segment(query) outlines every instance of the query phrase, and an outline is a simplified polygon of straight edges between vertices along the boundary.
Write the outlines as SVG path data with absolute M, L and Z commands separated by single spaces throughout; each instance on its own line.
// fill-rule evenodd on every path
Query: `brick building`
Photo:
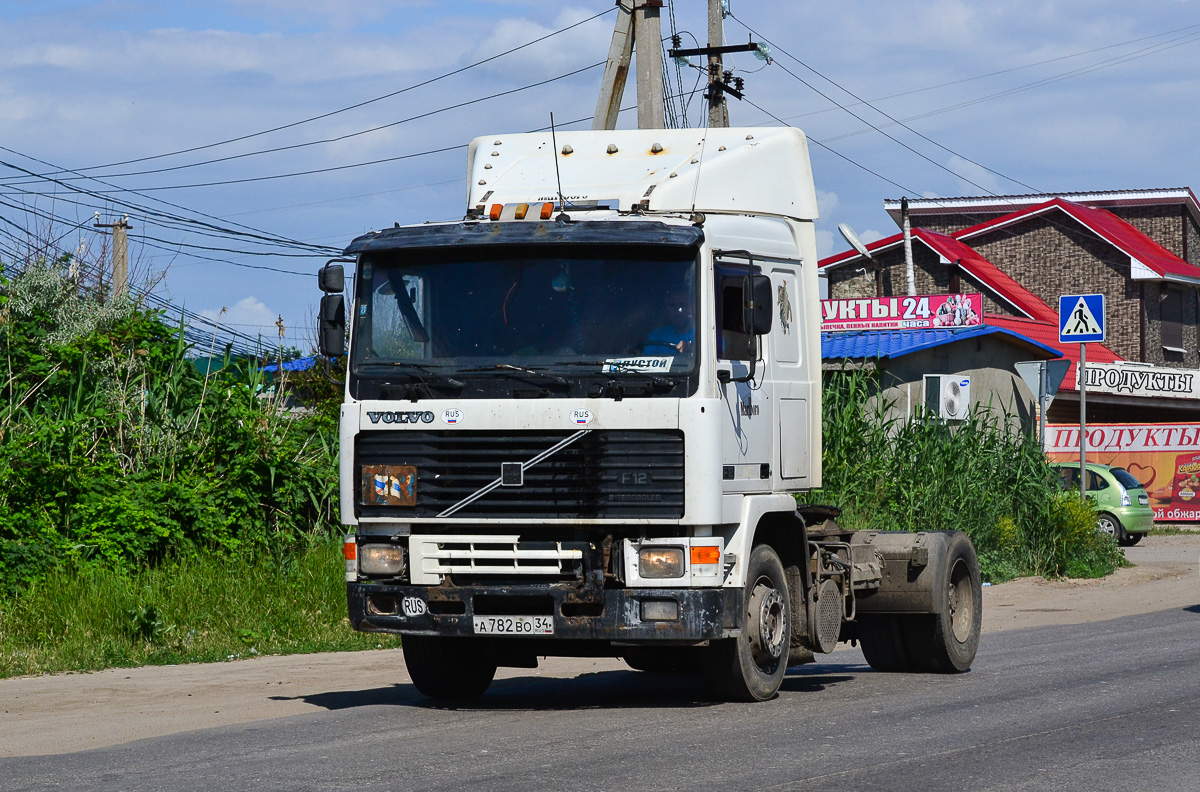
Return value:
M 1128 361 L 1166 368 L 1200 369 L 1200 205 L 1189 188 L 1114 192 L 909 200 L 913 240 L 914 281 L 916 294 L 983 293 L 986 323 L 1015 328 L 1041 341 L 1052 338 L 1067 358 L 1078 360 L 1078 345 L 1057 344 L 1057 305 L 1060 294 L 1103 293 L 1106 297 L 1108 339 L 1105 345 L 1088 345 L 1089 362 Z M 906 279 L 902 236 L 897 234 L 869 245 L 874 263 L 851 250 L 820 261 L 832 299 L 906 293 Z M 1089 418 L 1097 420 L 1200 420 L 1200 399 L 1126 397 L 1116 393 L 1093 397 L 1089 389 Z M 1079 420 L 1074 364 L 1051 411 L 1052 420 Z M 888 200 L 884 208 L 900 223 L 900 201 Z

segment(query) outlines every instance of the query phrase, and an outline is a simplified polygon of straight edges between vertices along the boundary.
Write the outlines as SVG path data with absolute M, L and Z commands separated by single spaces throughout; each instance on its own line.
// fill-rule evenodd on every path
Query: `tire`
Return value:
M 650 673 L 671 673 L 684 672 L 688 670 L 689 649 L 676 647 L 640 647 L 635 651 L 631 651 L 622 658 L 634 670 Z
M 433 636 L 405 635 L 402 640 L 402 648 L 408 672 L 416 689 L 428 698 L 448 700 L 471 700 L 479 697 L 489 688 L 497 669 L 497 665 L 478 655 L 475 646 L 466 640 Z
M 865 614 L 857 618 L 859 644 L 866 660 L 874 670 L 884 672 L 912 672 L 915 668 L 907 647 L 905 617 L 885 614 L 869 615 Z
M 1123 532 L 1124 536 L 1118 540 L 1119 545 L 1125 547 L 1133 546 L 1139 543 L 1145 534 L 1141 533 L 1135 533 Z
M 703 654 L 702 668 L 707 682 L 713 693 L 724 701 L 762 701 L 775 697 L 780 687 L 787 669 L 790 640 L 791 616 L 786 574 L 777 553 L 768 545 L 758 545 L 750 554 L 742 607 L 739 617 L 740 636 L 713 642 Z
M 1112 515 L 1107 513 L 1101 513 L 1098 518 L 1097 525 L 1097 530 L 1114 538 L 1119 544 L 1124 545 L 1128 536 L 1119 520 Z
M 939 578 L 933 581 L 933 613 L 903 617 L 904 642 L 913 670 L 938 673 L 958 673 L 968 670 L 977 653 L 982 616 L 982 592 L 978 560 L 972 543 L 965 534 L 955 531 L 947 535 L 944 563 L 939 567 Z

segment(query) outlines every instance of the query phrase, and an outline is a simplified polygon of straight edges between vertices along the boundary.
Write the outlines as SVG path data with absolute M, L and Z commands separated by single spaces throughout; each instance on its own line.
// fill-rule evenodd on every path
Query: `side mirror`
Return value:
M 331 261 L 321 268 L 318 272 L 318 283 L 319 287 L 323 292 L 330 293 L 339 293 L 343 291 L 345 286 L 345 282 L 344 269 L 342 263 L 335 263 Z
M 753 336 L 761 336 L 769 333 L 772 327 L 773 307 L 771 282 L 769 276 L 761 274 L 753 274 L 748 276 L 746 286 L 744 290 L 745 304 L 745 325 L 747 333 Z
M 345 301 L 343 294 L 330 294 L 323 297 L 320 302 L 318 325 L 318 343 L 321 354 L 327 357 L 336 357 L 345 355 L 346 338 Z

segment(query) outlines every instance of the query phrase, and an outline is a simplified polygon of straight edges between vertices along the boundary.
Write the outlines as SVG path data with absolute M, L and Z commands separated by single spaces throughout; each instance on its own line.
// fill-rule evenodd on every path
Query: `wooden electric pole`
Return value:
M 615 129 L 625 84 L 633 55 L 636 50 L 636 84 L 638 108 L 638 127 L 643 129 L 664 128 L 664 116 L 662 45 L 660 11 L 664 0 L 631 0 L 631 9 L 618 3 L 618 15 L 592 126 L 594 130 Z
M 128 222 L 127 218 L 123 218 L 112 224 L 95 223 L 96 228 L 111 228 L 113 232 L 113 258 L 112 262 L 113 276 L 112 296 L 126 295 L 128 291 L 128 253 L 127 230 L 132 227 Z

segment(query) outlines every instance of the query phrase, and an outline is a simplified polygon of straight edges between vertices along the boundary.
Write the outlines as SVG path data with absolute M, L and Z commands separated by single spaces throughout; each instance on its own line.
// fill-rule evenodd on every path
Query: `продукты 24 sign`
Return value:
M 982 294 L 927 295 L 863 298 L 829 299 L 822 301 L 822 332 L 839 331 L 951 328 L 982 325 L 983 303 Z

